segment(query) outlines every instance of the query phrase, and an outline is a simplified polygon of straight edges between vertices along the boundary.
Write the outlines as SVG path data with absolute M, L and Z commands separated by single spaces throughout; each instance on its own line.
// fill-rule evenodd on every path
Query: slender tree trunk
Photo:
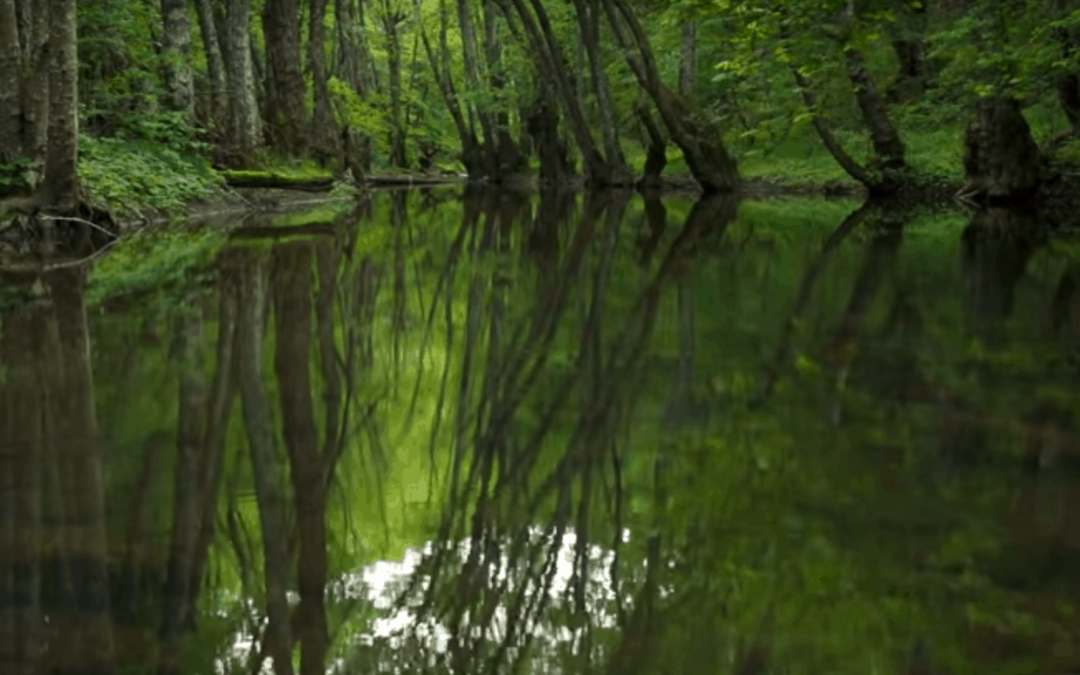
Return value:
M 329 642 L 324 596 L 327 577 L 326 526 L 325 519 L 327 481 L 324 472 L 324 460 L 319 447 L 310 381 L 312 320 L 312 248 L 306 241 L 276 246 L 273 257 L 273 290 L 275 310 L 275 369 L 278 376 L 283 435 L 289 457 L 299 536 L 298 584 L 300 600 L 296 615 L 296 630 L 301 646 L 301 675 L 319 675 L 325 674 L 325 660 Z
M 220 44 L 219 30 L 213 9 L 213 0 L 196 0 L 196 6 L 207 66 L 209 80 L 210 120 L 209 126 L 215 129 L 226 123 L 228 99 L 227 94 L 227 74 Z
M 6 163 L 23 154 L 22 117 L 22 77 L 25 65 L 20 40 L 19 22 L 17 17 L 15 0 L 0 0 L 0 163 Z
M 483 90 L 478 53 L 479 47 L 470 9 L 467 0 L 456 0 L 464 61 L 466 82 L 469 91 L 479 93 Z M 478 119 L 483 135 L 483 162 L 486 174 L 494 177 L 498 176 L 497 142 L 495 136 L 494 122 L 488 110 L 474 105 L 470 107 L 470 118 L 474 116 Z
M 391 108 L 391 132 L 390 141 L 392 166 L 399 168 L 408 168 L 404 122 L 402 118 L 402 95 L 401 64 L 402 52 L 399 33 L 399 25 L 404 19 L 404 15 L 390 8 L 388 0 L 384 0 L 383 22 L 387 43 L 389 78 L 389 93 Z
M 690 99 L 694 96 L 697 71 L 697 22 L 689 19 L 682 24 L 681 33 L 682 41 L 679 66 L 679 95 L 686 99 Z
M 309 31 L 309 62 L 313 81 L 314 107 L 310 131 L 311 143 L 317 154 L 329 159 L 338 156 L 338 140 L 337 127 L 331 106 L 325 57 L 326 28 L 325 27 L 327 0 L 311 0 Z
M 600 37 L 601 9 L 597 3 L 590 0 L 574 0 L 581 34 L 581 41 L 587 56 L 591 81 L 599 110 L 604 144 L 604 150 L 611 172 L 611 185 L 629 185 L 633 183 L 633 173 L 627 165 L 621 147 L 614 108 L 609 89 L 601 52 Z
M 230 137 L 234 163 L 245 164 L 251 161 L 252 154 L 262 146 L 262 128 L 256 96 L 250 36 L 250 0 L 227 0 L 228 6 L 225 53 L 228 72 L 230 111 Z
M 48 149 L 46 153 L 44 187 L 47 200 L 53 207 L 62 212 L 74 212 L 78 203 L 78 173 L 77 169 L 78 147 L 78 66 L 76 46 L 76 0 L 54 0 L 50 5 L 50 42 L 51 64 L 49 70 L 49 90 L 50 94 L 48 136 Z
M 357 16 L 356 0 L 334 0 L 335 32 L 335 53 L 334 70 L 337 77 L 348 84 L 361 98 L 366 97 L 369 92 L 369 83 L 365 75 L 364 27 Z
M 288 569 L 287 534 L 285 516 L 285 497 L 282 490 L 283 472 L 275 451 L 270 403 L 262 377 L 264 312 L 266 304 L 264 266 L 252 257 L 243 269 L 240 282 L 240 296 L 237 335 L 238 375 L 244 421 L 247 431 L 262 533 L 267 612 L 266 642 L 271 656 L 275 675 L 292 675 L 290 615 L 286 596 Z
M 206 391 L 203 373 L 202 319 L 197 315 L 191 315 L 178 322 L 176 353 L 180 367 L 178 425 L 176 463 L 174 470 L 173 527 L 165 589 L 158 674 L 168 675 L 181 673 L 181 641 L 190 610 L 192 571 L 199 528 L 198 458 L 205 426 Z
M 484 16 L 484 42 L 486 62 L 490 76 L 490 86 L 495 93 L 505 90 L 506 79 L 501 59 L 501 45 L 499 39 L 495 0 L 484 0 L 483 8 Z M 496 134 L 497 134 L 498 174 L 502 176 L 508 176 L 519 173 L 525 168 L 526 160 L 518 144 L 510 134 L 510 116 L 505 108 L 500 107 L 495 114 Z
M 190 59 L 191 36 L 187 15 L 187 0 L 161 0 L 161 10 L 163 21 L 162 50 L 165 61 L 164 78 L 166 104 L 169 109 L 185 113 L 190 120 L 193 116 L 194 108 L 194 87 Z
M 262 16 L 267 58 L 265 116 L 273 145 L 293 156 L 300 156 L 306 149 L 305 128 L 305 85 L 300 62 L 300 9 L 298 0 L 266 0 Z

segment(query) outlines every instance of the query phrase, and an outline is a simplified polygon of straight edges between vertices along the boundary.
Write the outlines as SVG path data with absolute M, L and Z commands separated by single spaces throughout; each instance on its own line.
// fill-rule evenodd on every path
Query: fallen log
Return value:
M 282 176 L 269 173 L 251 173 L 247 172 L 239 173 L 224 172 L 225 181 L 227 186 L 235 188 L 266 188 L 292 190 L 308 192 L 328 192 L 333 188 L 334 178 L 325 176 L 307 177 Z

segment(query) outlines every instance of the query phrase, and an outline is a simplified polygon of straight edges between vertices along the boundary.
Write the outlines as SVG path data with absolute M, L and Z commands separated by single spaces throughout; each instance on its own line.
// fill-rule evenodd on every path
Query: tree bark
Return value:
M 265 117 L 272 145 L 293 156 L 299 156 L 306 150 L 305 125 L 305 84 L 300 61 L 300 9 L 298 0 L 266 0 L 263 11 L 263 25 L 266 50 L 266 86 Z
M 317 156 L 321 157 L 324 164 L 331 158 L 337 157 L 338 152 L 338 135 L 336 131 L 337 126 L 331 106 L 325 57 L 326 31 L 325 27 L 326 11 L 328 0 L 311 0 L 309 30 L 309 62 L 313 81 L 314 107 L 310 130 L 311 142 Z
M 209 82 L 210 119 L 208 125 L 212 130 L 227 122 L 227 74 L 220 44 L 219 31 L 212 5 L 213 0 L 196 0 L 196 6 L 207 66 Z
M 187 13 L 187 0 L 161 0 L 161 11 L 163 20 L 162 49 L 165 64 L 164 68 L 165 102 L 169 109 L 185 113 L 189 120 L 193 119 L 194 105 L 194 86 L 190 60 L 190 47 L 191 39 Z
M 266 639 L 275 675 L 292 675 L 290 616 L 287 599 L 288 554 L 285 514 L 285 498 L 282 492 L 283 471 L 275 451 L 270 403 L 262 376 L 263 331 L 266 299 L 263 265 L 250 254 L 240 278 L 240 296 L 237 335 L 238 375 L 244 422 L 247 432 L 262 534 L 267 615 Z
M 965 151 L 964 164 L 970 188 L 978 195 L 991 200 L 1023 199 L 1034 193 L 1039 183 L 1040 152 L 1018 103 L 1013 97 L 999 97 L 984 98 L 977 104 L 974 118 L 965 129 Z
M 278 377 L 283 436 L 289 457 L 299 536 L 298 583 L 300 599 L 295 618 L 296 630 L 301 646 L 301 675 L 322 675 L 325 671 L 325 657 L 329 647 L 329 638 L 324 597 L 327 578 L 326 526 L 325 519 L 327 484 L 324 469 L 325 459 L 320 450 L 310 381 L 312 318 L 312 247 L 308 242 L 293 242 L 275 247 L 273 257 L 273 291 L 275 310 L 275 369 Z
M 262 146 L 262 125 L 256 98 L 255 83 L 250 36 L 250 0 L 227 0 L 228 6 L 225 55 L 227 60 L 230 108 L 230 135 L 233 163 L 241 165 L 251 162 L 252 154 Z
M 60 212 L 73 213 L 78 203 L 78 74 L 76 22 L 76 0 L 54 0 L 50 5 L 50 29 L 49 106 L 48 147 L 45 160 L 44 191 L 51 206 Z
M 22 121 L 22 76 L 24 67 L 23 50 L 21 50 L 19 24 L 17 17 L 15 0 L 0 0 L 0 163 L 7 163 L 23 154 Z

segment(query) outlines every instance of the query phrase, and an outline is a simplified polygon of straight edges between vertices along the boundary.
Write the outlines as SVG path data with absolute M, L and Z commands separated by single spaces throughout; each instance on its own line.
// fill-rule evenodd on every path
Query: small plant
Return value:
M 0 162 L 0 196 L 29 190 L 30 186 L 27 175 L 33 164 L 31 159 L 23 157 L 18 157 L 9 162 Z
M 111 208 L 121 214 L 135 212 L 141 207 L 165 210 L 180 209 L 190 202 L 211 196 L 220 186 L 221 179 L 202 156 L 184 153 L 147 141 L 131 141 L 85 137 L 80 139 L 81 147 L 79 171 L 83 184 L 93 196 L 105 202 Z

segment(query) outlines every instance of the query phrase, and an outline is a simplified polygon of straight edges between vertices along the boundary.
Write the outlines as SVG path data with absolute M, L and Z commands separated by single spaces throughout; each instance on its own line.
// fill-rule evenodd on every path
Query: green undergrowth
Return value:
M 207 160 L 199 155 L 179 152 L 163 144 L 140 140 L 124 140 L 112 138 L 94 138 L 85 136 L 80 139 L 79 173 L 82 184 L 91 197 L 104 203 L 120 216 L 143 215 L 145 210 L 176 212 L 193 202 L 210 198 L 220 190 L 222 182 Z
M 180 230 L 135 232 L 120 239 L 107 256 L 95 264 L 90 275 L 86 297 L 88 305 L 93 305 L 109 299 L 150 292 L 158 293 L 165 297 L 175 297 L 177 288 L 199 284 L 208 267 L 228 239 L 225 230 L 202 229 L 198 231 Z

